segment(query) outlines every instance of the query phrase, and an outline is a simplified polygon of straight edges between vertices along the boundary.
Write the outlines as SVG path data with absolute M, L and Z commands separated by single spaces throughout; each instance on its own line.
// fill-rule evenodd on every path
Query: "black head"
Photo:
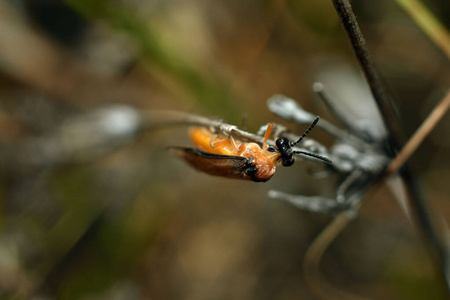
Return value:
M 331 163 L 329 159 L 320 155 L 303 151 L 294 151 L 292 148 L 297 144 L 303 140 L 306 136 L 314 127 L 319 121 L 319 117 L 316 117 L 312 123 L 299 139 L 296 142 L 292 143 L 286 138 L 282 137 L 276 140 L 275 145 L 276 143 L 276 148 L 271 146 L 267 150 L 270 152 L 279 152 L 282 161 L 282 165 L 286 167 L 293 165 L 295 161 L 294 154 L 300 154 L 316 158 L 326 162 Z
M 276 140 L 276 146 L 281 156 L 282 164 L 283 166 L 287 167 L 293 165 L 294 161 L 294 155 L 291 144 L 287 138 L 282 137 Z

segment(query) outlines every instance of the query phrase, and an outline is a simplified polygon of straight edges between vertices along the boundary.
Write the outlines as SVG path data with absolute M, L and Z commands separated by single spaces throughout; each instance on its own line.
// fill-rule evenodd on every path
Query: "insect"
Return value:
M 213 175 L 239 179 L 250 180 L 257 182 L 266 182 L 271 178 L 280 164 L 286 167 L 293 165 L 295 160 L 293 155 L 300 154 L 316 158 L 331 164 L 331 160 L 327 158 L 310 152 L 293 150 L 294 146 L 302 141 L 305 136 L 312 130 L 319 120 L 317 116 L 309 127 L 297 141 L 292 143 L 286 138 L 282 137 L 277 139 L 274 146 L 268 146 L 267 142 L 273 130 L 273 124 L 269 122 L 261 148 L 258 144 L 252 142 L 248 143 L 237 140 L 231 137 L 225 137 L 219 138 L 216 134 L 205 128 L 192 128 L 190 134 L 192 139 L 197 148 L 188 148 L 176 147 L 172 148 L 176 154 L 182 157 L 195 168 L 206 173 Z

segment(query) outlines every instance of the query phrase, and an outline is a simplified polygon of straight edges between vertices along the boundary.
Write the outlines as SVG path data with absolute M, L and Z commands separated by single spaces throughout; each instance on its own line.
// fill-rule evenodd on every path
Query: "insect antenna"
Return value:
M 328 163 L 332 163 L 333 162 L 329 159 L 325 157 L 314 153 L 303 151 L 293 151 L 294 154 L 301 154 L 307 156 L 313 157 Z
M 297 141 L 290 144 L 292 148 L 294 146 L 303 140 L 306 136 L 315 126 L 318 122 L 320 118 L 318 115 L 313 121 L 306 131 L 303 134 Z

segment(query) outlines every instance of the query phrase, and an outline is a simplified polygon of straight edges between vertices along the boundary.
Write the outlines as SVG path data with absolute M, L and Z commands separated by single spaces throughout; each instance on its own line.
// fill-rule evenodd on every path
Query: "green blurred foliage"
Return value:
M 124 4 L 117 3 L 106 0 L 98 1 L 84 0 L 86 1 L 65 1 L 83 16 L 90 19 L 104 19 L 117 30 L 122 31 L 128 36 L 131 37 L 140 50 L 140 56 L 148 64 L 147 68 L 152 69 L 156 68 L 163 72 L 189 93 L 182 93 L 189 96 L 193 101 L 198 101 L 199 105 L 203 106 L 211 111 L 224 117 L 228 117 L 237 113 L 237 107 L 236 103 L 240 101 L 237 95 L 233 94 L 225 80 L 213 72 L 206 73 L 197 65 L 192 65 L 187 58 L 177 50 L 177 45 L 166 45 L 157 26 L 152 26 L 152 23 L 141 20 L 139 15 L 131 10 Z

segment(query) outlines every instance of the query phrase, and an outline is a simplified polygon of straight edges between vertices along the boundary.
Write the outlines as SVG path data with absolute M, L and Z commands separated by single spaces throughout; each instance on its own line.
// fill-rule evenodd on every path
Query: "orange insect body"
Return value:
M 257 170 L 255 174 L 250 174 L 253 172 L 244 172 L 247 171 L 242 169 L 241 178 L 256 181 L 268 181 L 275 173 L 277 162 L 281 155 L 277 152 L 269 152 L 266 142 L 272 131 L 273 126 L 270 124 L 265 136 L 264 142 L 262 148 L 257 143 L 247 143 L 229 138 L 217 139 L 219 138 L 214 139 L 212 132 L 204 128 L 193 128 L 191 131 L 191 137 L 196 146 L 201 150 L 210 153 L 226 156 L 230 156 L 230 160 L 237 156 L 238 157 L 247 158 L 252 167 L 256 168 Z
M 208 174 L 232 178 L 250 180 L 258 182 L 264 182 L 270 179 L 275 172 L 277 166 L 281 164 L 286 167 L 293 165 L 294 161 L 294 154 L 300 154 L 316 158 L 326 162 L 331 163 L 329 159 L 320 155 L 303 151 L 293 151 L 293 147 L 303 139 L 319 121 L 318 116 L 297 142 L 292 143 L 287 139 L 283 137 L 278 138 L 275 143 L 275 147 L 267 145 L 267 141 L 271 134 L 273 129 L 273 125 L 269 123 L 263 142 L 262 147 L 255 143 L 247 143 L 223 136 L 218 137 L 210 131 L 204 128 L 195 128 L 191 129 L 191 137 L 198 149 L 191 148 L 173 147 L 172 150 L 177 154 L 182 157 L 195 168 Z

